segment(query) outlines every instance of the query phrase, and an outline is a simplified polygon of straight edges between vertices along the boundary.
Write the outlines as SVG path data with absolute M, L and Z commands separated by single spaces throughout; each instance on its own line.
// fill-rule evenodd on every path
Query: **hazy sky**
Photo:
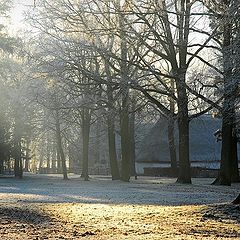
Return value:
M 16 31 L 17 31 L 24 27 L 23 18 L 24 20 L 24 11 L 27 10 L 28 7 L 32 7 L 33 9 L 34 0 L 13 0 L 14 5 L 11 11 L 11 24 L 10 28 L 13 33 Z

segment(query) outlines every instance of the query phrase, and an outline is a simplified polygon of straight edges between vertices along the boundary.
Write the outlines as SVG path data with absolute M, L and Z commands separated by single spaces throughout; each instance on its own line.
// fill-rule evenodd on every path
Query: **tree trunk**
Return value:
M 74 148 L 72 144 L 70 143 L 69 142 L 68 148 L 69 162 L 69 172 L 75 173 L 74 172 L 75 165 L 74 162 L 74 152 L 73 148 Z
M 119 14 L 119 22 L 120 40 L 121 60 L 120 64 L 121 78 L 122 106 L 120 119 L 121 133 L 121 140 L 122 162 L 122 168 L 121 177 L 122 181 L 128 182 L 130 179 L 131 161 L 130 156 L 131 156 L 130 152 L 129 139 L 130 141 L 129 126 L 129 85 L 128 87 L 129 76 L 128 74 L 129 72 L 127 64 L 128 58 L 128 48 L 126 38 L 126 25 L 124 19 L 125 15 L 123 14 Z M 119 6 L 119 12 L 125 11 Z
M 0 160 L 0 174 L 3 174 L 4 170 L 4 160 L 2 157 Z
M 57 165 L 56 167 L 57 159 L 57 151 L 56 149 L 57 147 L 55 142 L 53 142 L 52 145 L 51 158 L 52 168 L 52 172 L 55 173 L 57 172 Z
M 107 122 L 108 126 L 108 140 L 109 152 L 110 166 L 112 178 L 112 180 L 119 180 L 120 178 L 119 165 L 118 167 L 116 148 L 115 129 L 115 119 L 114 114 L 115 116 L 114 107 L 113 89 L 110 83 L 107 86 L 108 107 L 108 118 Z M 105 69 L 108 79 L 108 80 L 111 84 L 112 79 L 111 77 L 111 73 L 109 69 L 109 59 L 105 59 Z
M 39 165 L 38 170 L 40 174 L 42 172 L 43 164 L 44 149 L 43 145 L 43 141 L 41 141 L 41 145 L 39 159 Z
M 182 183 L 191 183 L 191 173 L 190 169 L 189 152 L 189 125 L 188 118 L 183 116 L 181 116 L 178 121 L 179 133 L 179 170 L 177 182 Z
M 235 204 L 240 204 L 240 194 L 239 194 L 236 199 L 231 203 Z
M 90 128 L 91 114 L 89 109 L 85 108 L 82 111 L 82 132 L 83 140 L 82 138 L 83 150 L 83 160 L 82 173 L 81 177 L 83 177 L 85 181 L 88 181 L 89 179 L 88 170 L 88 166 L 89 148 L 89 142 Z
M 231 181 L 234 182 L 238 182 L 240 181 L 238 165 L 238 160 L 237 141 L 236 131 L 234 130 L 232 138 L 232 159 L 231 164 L 232 162 L 231 171 Z
M 46 151 L 47 165 L 47 171 L 49 174 L 50 168 L 50 140 L 48 132 L 47 135 L 47 142 Z
M 20 132 L 21 130 L 21 124 L 19 115 L 19 109 L 15 109 L 15 118 L 14 135 L 14 167 L 15 177 L 22 178 L 23 176 L 23 170 L 22 157 L 22 153 L 21 136 Z
M 174 118 L 171 115 L 168 119 L 168 139 L 170 158 L 172 174 L 173 176 L 177 176 L 177 162 L 176 149 L 175 140 L 175 136 L 174 132 L 175 128 L 174 124 L 175 122 Z M 170 111 L 173 115 L 175 111 L 175 103 L 173 98 L 171 97 L 169 97 L 169 101 Z M 175 85 L 173 80 L 171 78 L 170 82 L 171 90 L 174 94 L 175 90 Z
M 130 170 L 131 168 L 130 153 L 129 138 L 130 140 L 129 131 L 129 114 L 126 108 L 125 107 L 122 111 L 121 118 L 121 142 L 122 160 L 122 170 L 121 179 L 126 182 L 128 182 L 130 179 Z
M 168 141 L 169 147 L 170 159 L 172 172 L 173 176 L 177 176 L 177 165 L 176 148 L 175 142 L 174 129 L 174 119 L 170 117 L 168 120 Z
M 189 150 L 189 128 L 188 107 L 188 99 L 185 86 L 185 76 L 186 72 L 184 71 L 182 72 L 180 71 L 178 76 L 175 77 L 177 78 L 176 85 L 178 97 L 178 118 L 179 140 L 179 169 L 177 182 L 182 183 L 191 183 L 191 171 L 190 167 Z
M 28 138 L 26 141 L 26 153 L 25 160 L 24 171 L 29 172 L 29 162 L 31 158 L 30 155 L 30 141 Z
M 231 38 L 232 32 L 231 34 L 232 25 L 228 16 L 229 12 L 225 12 L 226 16 L 223 20 L 224 24 L 223 29 L 223 65 L 224 71 L 223 75 L 224 85 L 224 100 L 222 114 L 222 143 L 221 156 L 220 169 L 218 177 L 213 184 L 227 185 L 231 185 L 232 162 L 233 152 L 233 128 L 234 100 L 235 102 L 234 89 L 232 75 L 232 64 L 230 56 L 231 54 L 230 46 L 231 44 Z M 226 7 L 229 7 L 226 1 Z
M 56 133 L 57 147 L 61 161 L 62 165 L 63 177 L 64 180 L 67 180 L 68 179 L 67 172 L 66 161 L 63 149 L 62 142 L 61 132 L 59 118 L 59 113 L 57 109 L 56 112 Z
M 23 176 L 23 168 L 22 164 L 21 147 L 21 140 L 18 136 L 17 139 L 15 141 L 15 157 L 14 157 L 15 159 L 14 164 L 15 162 L 14 167 L 15 177 L 22 178 Z
M 118 180 L 120 179 L 120 175 L 118 166 L 116 150 L 116 143 L 115 136 L 114 121 L 112 118 L 112 116 L 108 116 L 108 138 L 109 152 L 110 166 L 111 170 L 112 180 Z
M 97 165 L 101 163 L 100 160 L 101 162 L 100 152 L 100 148 L 101 138 L 100 134 L 101 130 L 101 122 L 99 118 L 96 123 L 96 128 L 95 133 L 96 133 L 94 145 L 94 156 L 95 164 L 97 164 Z
M 135 153 L 135 104 L 136 103 L 132 102 L 132 111 L 130 115 L 129 122 L 129 130 L 130 140 L 129 138 L 130 144 L 129 142 L 130 151 L 131 169 L 131 176 L 134 176 L 136 180 L 137 179 L 137 175 L 135 165 L 136 154 Z
M 62 166 L 60 152 L 58 146 L 58 142 L 56 145 L 57 151 L 57 155 L 56 153 L 57 157 L 57 173 L 62 173 Z
M 223 120 L 222 133 L 222 140 L 221 159 L 219 175 L 217 179 L 218 180 L 214 182 L 214 184 L 227 185 L 231 185 L 231 170 L 232 150 L 232 125 L 228 123 Z

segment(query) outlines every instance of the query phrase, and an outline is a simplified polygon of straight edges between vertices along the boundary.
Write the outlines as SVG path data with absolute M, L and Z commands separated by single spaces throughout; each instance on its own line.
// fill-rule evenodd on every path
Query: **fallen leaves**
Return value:
M 33 239 L 39 240 L 48 239 L 92 239 L 97 240 L 120 239 L 138 240 L 151 239 L 182 239 L 186 240 L 191 239 L 223 239 L 228 238 L 235 239 L 239 239 L 240 235 L 239 223 L 240 215 L 239 209 L 237 206 L 222 204 L 223 205 L 180 206 L 176 207 L 170 206 L 138 205 L 131 205 L 123 204 L 119 205 L 95 204 L 68 204 L 32 203 L 30 204 L 19 203 L 15 204 L 8 204 L 0 208 L 0 232 L 1 240 L 16 239 L 22 240 Z

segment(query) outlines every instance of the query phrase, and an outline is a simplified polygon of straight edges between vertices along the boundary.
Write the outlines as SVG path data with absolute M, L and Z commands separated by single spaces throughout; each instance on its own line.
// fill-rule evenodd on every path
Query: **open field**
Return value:
M 89 182 L 83 182 L 77 175 L 72 175 L 70 181 L 62 181 L 61 176 L 43 175 L 30 175 L 21 181 L 10 178 L 0 178 L 0 200 L 1 204 L 0 211 L 0 239 L 131 239 L 240 239 L 240 207 L 228 204 L 240 192 L 240 184 L 234 184 L 230 187 L 209 185 L 213 179 L 193 179 L 193 185 L 183 185 L 175 183 L 175 179 L 142 177 L 129 183 L 117 181 L 112 182 L 110 178 L 93 176 Z

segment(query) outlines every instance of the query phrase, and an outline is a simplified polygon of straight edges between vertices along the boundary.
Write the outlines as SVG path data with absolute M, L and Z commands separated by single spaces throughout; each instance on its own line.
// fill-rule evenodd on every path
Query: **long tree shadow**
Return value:
M 240 205 L 228 204 L 218 204 L 216 205 L 210 205 L 205 208 L 204 209 L 202 212 L 203 213 L 202 218 L 204 220 L 208 220 L 225 221 L 229 221 L 237 223 L 240 223 Z
M 227 188 L 206 185 L 206 183 L 201 181 L 191 185 L 186 185 L 176 184 L 174 179 L 163 179 L 143 178 L 129 183 L 125 183 L 118 181 L 111 181 L 110 179 L 96 176 L 91 179 L 91 181 L 86 182 L 79 178 L 73 178 L 69 181 L 65 181 L 56 176 L 44 176 L 34 175 L 32 176 L 28 176 L 21 180 L 13 179 L 0 179 L 0 193 L 2 197 L 0 200 L 1 203 L 7 202 L 30 203 L 64 203 L 68 202 L 75 203 L 123 204 L 156 205 L 170 206 L 193 205 L 211 204 L 231 201 L 238 192 L 238 185 Z
M 0 219 L 13 220 L 23 223 L 34 224 L 34 225 L 46 223 L 52 221 L 51 217 L 45 214 L 40 211 L 27 209 L 28 208 L 9 207 L 0 207 Z

